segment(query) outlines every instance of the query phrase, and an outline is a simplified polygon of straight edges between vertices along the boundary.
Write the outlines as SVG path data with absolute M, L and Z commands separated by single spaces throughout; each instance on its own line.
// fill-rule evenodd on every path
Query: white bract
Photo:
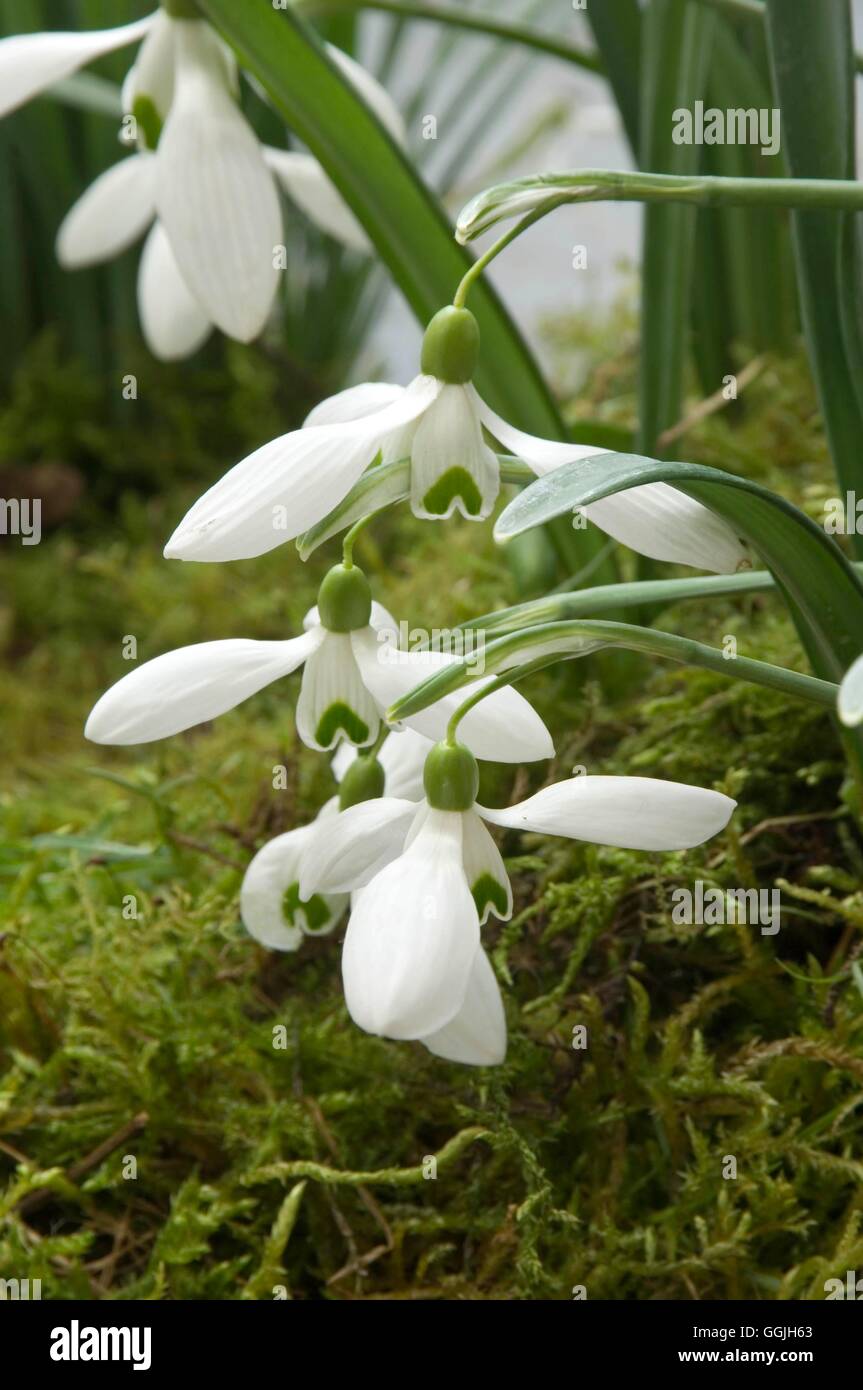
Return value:
M 199 348 L 214 325 L 238 340 L 251 341 L 264 327 L 276 293 L 284 234 L 277 185 L 327 233 L 356 250 L 370 250 L 367 235 L 317 161 L 310 154 L 263 147 L 237 104 L 238 77 L 234 55 L 204 20 L 174 18 L 161 11 L 139 23 L 105 31 L 20 35 L 0 41 L 0 115 L 102 54 L 144 38 L 140 52 L 123 85 L 124 127 L 131 128 L 138 151 L 102 173 L 69 212 L 57 233 L 57 254 L 62 265 L 75 269 L 114 257 L 138 240 L 152 223 L 138 270 L 138 301 L 143 332 L 154 354 L 164 359 L 182 358 Z M 398 140 L 404 140 L 404 122 L 384 90 L 349 56 L 328 45 L 329 56 Z
M 382 715 L 401 695 L 455 657 L 419 652 L 395 652 L 396 626 L 389 614 L 375 602 L 366 624 L 351 631 L 332 631 L 319 621 L 317 608 L 307 613 L 303 635 L 283 641 L 232 639 L 195 644 L 161 655 L 130 672 L 102 695 L 87 720 L 85 735 L 95 743 L 120 745 L 144 743 L 164 738 L 216 718 L 278 679 L 304 666 L 295 722 L 302 741 L 314 749 L 329 750 L 342 740 L 365 747 L 377 739 Z M 527 701 L 508 686 L 492 694 L 462 720 L 463 740 L 478 758 L 511 762 L 530 761 L 553 756 L 553 746 L 546 726 Z M 413 729 L 432 738 L 440 738 L 464 691 L 444 698 L 409 721 Z M 468 685 L 467 694 L 494 678 Z
M 539 476 L 565 464 L 608 452 L 595 446 L 551 441 L 519 431 L 491 410 L 471 382 L 480 347 L 476 321 L 467 310 L 449 307 L 434 317 L 425 333 L 420 374 L 406 387 L 370 382 L 344 390 L 313 409 L 302 427 L 269 442 L 241 461 L 195 503 L 174 531 L 164 551 L 166 557 L 197 561 L 221 561 L 257 556 L 308 530 L 332 511 L 373 463 L 410 459 L 410 504 L 418 518 L 443 519 L 458 511 L 467 519 L 482 520 L 490 514 L 500 488 L 499 459 L 484 437 L 483 429 Z M 746 551 L 727 524 L 707 508 L 665 483 L 650 483 L 584 506 L 587 518 L 616 539 L 648 557 L 731 573 L 747 563 Z
M 322 893 L 354 893 L 354 900 L 343 951 L 343 975 L 347 1006 L 355 1022 L 368 1032 L 399 1039 L 420 1039 L 441 1054 L 466 1063 L 487 1064 L 503 1060 L 505 1031 L 494 980 L 480 947 L 480 927 L 491 912 L 505 921 L 512 913 L 511 888 L 501 856 L 484 822 L 515 829 L 569 837 L 597 844 L 649 851 L 686 849 L 701 843 L 725 827 L 736 803 L 722 793 L 687 785 L 638 777 L 582 776 L 551 785 L 509 809 L 493 810 L 474 803 L 457 811 L 389 796 L 347 808 L 306 846 L 299 881 L 300 900 Z M 445 1039 L 446 1052 L 433 1045 L 434 1038 Z

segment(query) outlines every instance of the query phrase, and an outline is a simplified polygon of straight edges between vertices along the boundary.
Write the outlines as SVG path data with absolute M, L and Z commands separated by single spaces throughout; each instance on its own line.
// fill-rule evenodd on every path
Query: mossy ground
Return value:
M 8 1185 L 0 1206 L 0 1277 L 41 1278 L 44 1298 L 291 1298 L 568 1299 L 579 1285 L 594 1299 L 824 1298 L 824 1280 L 863 1266 L 863 1015 L 861 837 L 844 797 L 840 744 L 821 710 L 708 673 L 656 666 L 561 667 L 528 686 L 553 729 L 559 753 L 553 768 L 485 770 L 483 794 L 506 801 L 580 763 L 590 770 L 674 778 L 730 791 L 741 803 L 730 829 L 697 852 L 643 855 L 508 833 L 503 842 L 517 897 L 513 921 L 485 932 L 506 996 L 511 1043 L 506 1066 L 489 1073 L 442 1063 L 420 1047 L 364 1036 L 343 1007 L 337 934 L 283 957 L 256 946 L 237 919 L 237 887 L 253 849 L 310 816 L 333 789 L 325 759 L 298 744 L 291 716 L 297 678 L 281 682 L 206 728 L 144 748 L 104 751 L 83 743 L 82 722 L 96 695 L 125 671 L 122 638 L 137 637 L 139 661 L 183 643 L 233 635 L 274 638 L 295 633 L 337 545 L 303 567 L 289 546 L 257 561 L 223 566 L 164 562 L 160 546 L 190 499 L 249 445 L 274 432 L 255 373 L 240 353 L 232 379 L 218 386 L 231 426 L 218 457 L 206 457 L 212 408 L 184 416 L 176 453 L 194 461 L 188 481 L 163 490 L 180 409 L 169 394 L 147 437 L 123 440 L 128 488 L 110 520 L 100 506 L 27 551 L 8 541 L 0 555 L 4 646 L 0 962 L 0 1168 Z M 381 600 L 412 623 L 441 627 L 518 598 L 487 526 L 417 524 L 402 510 L 377 524 L 356 550 Z M 757 476 L 817 512 L 832 490 L 821 429 L 800 363 L 771 367 L 747 394 L 747 412 L 705 422 L 677 453 Z M 775 596 L 692 604 L 662 614 L 661 624 L 717 645 L 734 633 L 741 653 L 805 669 L 789 622 Z M 782 928 L 674 925 L 670 893 L 698 878 L 715 885 L 782 887 Z M 623 349 L 594 372 L 576 413 L 632 423 L 632 354 Z M 27 454 L 26 399 L 41 401 L 37 360 L 0 430 Z M 122 450 L 110 424 L 91 425 L 84 444 L 99 461 Z M 157 490 L 142 485 L 149 448 L 158 461 Z M 288 768 L 288 789 L 273 790 L 275 766 Z M 54 451 L 74 447 L 57 426 Z

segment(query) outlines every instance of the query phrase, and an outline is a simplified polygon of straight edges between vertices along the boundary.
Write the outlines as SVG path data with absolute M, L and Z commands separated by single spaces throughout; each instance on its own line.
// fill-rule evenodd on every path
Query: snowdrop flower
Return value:
M 736 803 L 722 793 L 676 783 L 638 777 L 579 776 L 550 786 L 508 809 L 494 810 L 476 804 L 478 776 L 475 758 L 462 744 L 439 743 L 429 754 L 424 773 L 425 799 L 421 804 L 388 796 L 345 809 L 306 849 L 298 885 L 301 901 L 321 893 L 354 892 L 354 903 L 344 943 L 343 976 L 347 1006 L 355 1022 L 366 1031 L 398 1039 L 421 1039 L 434 1050 L 440 1040 L 452 1059 L 481 1065 L 502 1060 L 505 1036 L 496 984 L 480 945 L 480 927 L 491 913 L 504 920 L 512 913 L 512 893 L 502 858 L 484 823 L 632 849 L 677 851 L 698 845 L 725 827 Z
M 471 384 L 479 353 L 479 332 L 475 317 L 466 309 L 449 306 L 431 319 L 423 343 L 420 374 L 406 388 L 372 382 L 346 389 L 315 408 L 302 427 L 264 445 L 234 467 L 193 505 L 168 541 L 165 556 L 204 562 L 255 557 L 308 530 L 337 506 L 372 462 L 409 458 L 411 507 L 418 518 L 443 519 L 458 511 L 466 518 L 481 520 L 489 515 L 500 490 L 499 459 L 484 439 L 483 428 L 540 476 L 566 463 L 607 452 L 595 446 L 550 441 L 519 431 L 492 411 Z M 747 562 L 746 552 L 730 528 L 710 510 L 667 484 L 653 482 L 583 507 L 586 516 L 608 534 L 646 556 L 730 573 Z
M 419 802 L 423 794 L 423 767 L 432 742 L 410 730 L 388 734 L 376 757 L 360 755 L 354 747 L 342 743 L 332 761 L 332 770 L 340 785 L 339 794 L 326 802 L 313 823 L 292 829 L 270 841 L 256 853 L 245 872 L 240 895 L 241 919 L 251 935 L 271 950 L 296 951 L 306 935 L 322 935 L 330 933 L 346 910 L 349 894 L 313 894 L 305 903 L 299 899 L 299 885 L 304 855 L 320 828 L 322 833 L 332 830 L 336 813 L 364 800 L 379 796 L 406 797 Z
M 383 711 L 453 656 L 415 652 L 393 654 L 397 631 L 394 620 L 372 597 L 366 576 L 356 565 L 337 565 L 326 574 L 319 591 L 317 606 L 306 615 L 304 634 L 284 641 L 233 639 L 196 644 L 156 657 L 122 678 L 99 699 L 86 722 L 85 735 L 101 744 L 137 744 L 164 738 L 217 717 L 279 678 L 305 666 L 295 718 L 299 736 L 309 746 L 325 752 L 343 740 L 366 747 L 377 739 Z M 554 750 L 547 728 L 528 702 L 509 686 L 494 692 L 463 719 L 464 740 L 479 758 L 518 762 L 550 757 Z M 459 690 L 410 720 L 413 730 L 438 739 L 464 694 Z
M 114 257 L 138 240 L 152 223 L 139 268 L 137 301 L 145 338 L 155 355 L 168 360 L 187 356 L 202 344 L 214 325 L 232 337 L 248 342 L 260 332 L 271 309 L 279 278 L 278 252 L 284 237 L 277 184 L 323 229 L 353 249 L 368 250 L 370 245 L 364 231 L 316 160 L 309 154 L 262 147 L 236 102 L 237 74 L 234 55 L 205 20 L 193 18 L 194 8 L 181 18 L 162 11 L 135 25 L 90 34 L 62 33 L 17 36 L 0 42 L 1 114 L 98 55 L 147 36 L 123 86 L 123 110 L 133 117 L 137 151 L 102 174 L 68 213 L 57 235 L 57 254 L 62 265 L 75 269 Z M 403 142 L 405 126 L 385 91 L 350 57 L 329 46 L 329 55 L 393 134 Z
M 332 797 L 321 809 L 315 821 L 293 829 L 272 839 L 258 851 L 250 862 L 243 879 L 240 896 L 240 911 L 243 922 L 250 935 L 271 950 L 296 951 L 306 935 L 324 935 L 331 932 L 344 913 L 349 901 L 349 894 L 313 894 L 307 902 L 300 902 L 298 886 L 303 855 L 320 825 L 331 824 L 339 809 L 338 797 Z

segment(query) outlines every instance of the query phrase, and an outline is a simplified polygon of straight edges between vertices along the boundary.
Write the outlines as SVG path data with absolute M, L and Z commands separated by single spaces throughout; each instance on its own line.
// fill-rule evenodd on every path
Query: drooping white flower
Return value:
M 485 440 L 483 429 L 540 476 L 566 463 L 609 452 L 595 446 L 550 441 L 519 431 L 491 410 L 471 383 L 479 349 L 477 322 L 466 309 L 447 308 L 433 318 L 424 339 L 421 373 L 406 387 L 374 382 L 349 388 L 315 407 L 303 426 L 262 446 L 235 466 L 191 507 L 165 546 L 166 557 L 200 561 L 219 561 L 257 556 L 308 530 L 336 507 L 371 464 L 410 458 L 411 507 L 418 517 L 442 520 L 456 511 L 475 521 L 488 517 L 500 490 L 499 460 Z M 728 525 L 707 508 L 665 483 L 650 483 L 584 506 L 583 513 L 609 535 L 649 557 L 729 573 L 746 563 L 746 552 Z
M 425 779 L 426 800 L 421 803 L 390 797 L 349 807 L 307 846 L 298 886 L 301 900 L 322 892 L 353 892 L 354 900 L 343 951 L 343 974 L 347 1006 L 355 1022 L 367 1031 L 397 1039 L 424 1039 L 459 1022 L 459 1037 L 467 1026 L 484 1059 L 500 1045 L 496 1012 L 491 1006 L 486 968 L 477 964 L 481 926 L 491 913 L 505 920 L 512 912 L 512 892 L 501 856 L 484 822 L 631 849 L 676 851 L 700 844 L 725 826 L 736 804 L 730 797 L 707 789 L 642 777 L 582 776 L 551 785 L 511 808 L 496 811 L 476 804 L 476 764 L 463 747 L 439 744 L 428 756 Z M 477 1061 L 466 1054 L 457 1060 Z
M 393 654 L 398 631 L 390 614 L 371 599 L 367 581 L 358 567 L 335 566 L 321 584 L 318 606 L 307 613 L 303 635 L 283 641 L 232 639 L 195 644 L 161 655 L 130 672 L 101 696 L 86 722 L 85 735 L 101 744 L 137 744 L 164 738 L 218 717 L 274 681 L 304 666 L 296 717 L 298 735 L 310 747 L 327 751 L 343 740 L 361 747 L 370 745 L 378 736 L 382 714 L 392 703 L 454 656 L 417 652 Z M 476 756 L 491 760 L 520 762 L 550 757 L 554 749 L 546 726 L 527 701 L 509 686 L 492 693 L 462 721 L 463 737 Z M 465 693 L 459 690 L 408 721 L 417 732 L 438 739 Z
M 348 904 L 349 894 L 314 894 L 305 902 L 299 898 L 299 884 L 304 856 L 319 828 L 332 827 L 341 803 L 338 795 L 325 802 L 314 821 L 279 835 L 262 847 L 249 863 L 241 886 L 240 905 L 242 921 L 251 935 L 271 950 L 295 951 L 306 935 L 326 935 L 336 926 Z M 375 759 L 381 774 L 380 784 L 370 789 L 387 796 L 408 797 L 418 802 L 423 795 L 423 767 L 432 742 L 411 730 L 393 732 L 385 738 Z M 369 794 L 369 782 L 351 785 L 350 768 L 357 772 L 359 755 L 355 746 L 341 744 L 330 764 L 337 781 L 348 789 L 349 804 L 356 804 L 352 798 Z
M 299 879 L 304 852 L 321 823 L 330 823 L 338 810 L 338 798 L 334 797 L 325 803 L 314 822 L 293 829 L 272 839 L 259 850 L 250 862 L 243 879 L 240 896 L 240 912 L 245 927 L 254 938 L 269 949 L 283 951 L 297 951 L 305 935 L 323 935 L 331 932 L 343 914 L 349 902 L 349 894 L 314 894 L 304 903 L 299 898 Z
M 231 336 L 247 342 L 261 331 L 275 296 L 279 275 L 277 252 L 284 236 L 277 184 L 326 232 L 356 250 L 370 249 L 365 232 L 317 161 L 309 154 L 263 147 L 237 105 L 237 73 L 234 55 L 205 20 L 173 17 L 162 11 L 137 24 L 91 34 L 60 33 L 18 36 L 0 41 L 1 114 L 102 53 L 147 36 L 123 85 L 123 109 L 133 118 L 138 152 L 103 173 L 71 209 L 58 232 L 57 255 L 69 269 L 95 264 L 121 253 L 154 224 L 142 257 L 138 280 L 139 310 L 146 339 L 155 355 L 168 360 L 186 356 L 200 346 L 214 325 Z M 397 139 L 404 141 L 404 124 L 389 96 L 355 61 L 329 45 L 328 54 Z

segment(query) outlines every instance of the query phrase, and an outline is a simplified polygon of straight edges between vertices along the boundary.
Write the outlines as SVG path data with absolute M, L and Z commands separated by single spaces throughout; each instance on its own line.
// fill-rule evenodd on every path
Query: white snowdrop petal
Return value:
M 269 949 L 287 951 L 297 950 L 305 935 L 325 935 L 334 928 L 349 903 L 346 894 L 317 894 L 304 904 L 299 898 L 299 878 L 305 850 L 320 824 L 320 818 L 313 824 L 297 828 L 277 837 L 263 846 L 252 859 L 245 873 L 240 894 L 240 910 L 243 923 L 251 935 Z
M 297 429 L 262 446 L 235 466 L 191 507 L 165 546 L 165 557 L 201 561 L 220 561 L 256 557 L 303 533 L 337 505 L 373 460 L 388 432 L 420 414 L 437 392 L 432 378 L 422 377 L 418 386 L 405 390 L 391 406 L 367 420 Z
M 372 245 L 363 227 L 317 160 L 310 154 L 267 147 L 264 152 L 267 165 L 277 177 L 284 190 L 308 218 L 329 235 L 350 249 L 366 253 L 372 249 Z
M 497 825 L 584 840 L 593 843 L 640 850 L 681 850 L 699 845 L 725 827 L 737 803 L 724 794 L 708 789 L 652 778 L 585 775 L 576 777 L 546 787 L 525 801 L 507 809 L 493 810 L 478 806 L 477 811 L 485 819 Z
M 365 685 L 353 654 L 351 634 L 326 632 L 319 646 L 307 661 L 296 711 L 296 723 L 301 739 L 310 747 L 326 752 L 343 739 L 360 746 L 367 746 L 376 739 L 380 723 L 377 705 Z
M 354 1021 L 368 1032 L 395 1038 L 422 1038 L 444 1027 L 458 1012 L 464 1000 L 479 939 L 479 922 L 461 862 L 461 817 L 458 813 L 430 812 L 410 848 L 381 871 L 358 896 L 346 932 L 342 964 L 346 1003 Z
M 472 385 L 467 385 L 466 390 L 482 423 L 493 437 L 507 450 L 524 461 L 539 475 L 572 461 L 609 452 L 600 447 L 549 440 L 528 434 L 511 425 L 490 408 Z
M 347 388 L 323 400 L 310 411 L 303 423 L 303 427 L 344 423 L 368 417 L 384 409 L 398 400 L 404 395 L 406 388 L 389 383 L 367 382 Z
M 159 117 L 164 122 L 173 99 L 175 68 L 175 40 L 174 21 L 161 9 L 156 16 L 139 50 L 135 61 L 127 74 L 122 87 L 122 104 L 124 113 L 133 114 L 134 103 L 138 97 L 146 97 L 152 102 Z M 139 125 L 137 133 L 140 142 L 143 133 Z
M 78 268 L 96 264 L 119 254 L 141 237 L 155 215 L 155 159 L 150 153 L 139 153 L 120 160 L 100 175 L 70 209 L 60 226 L 56 240 L 56 254 L 61 265 L 67 268 Z
M 633 488 L 582 507 L 585 517 L 617 541 L 650 558 L 731 574 L 748 560 L 747 552 L 730 527 L 709 509 L 668 484 L 659 482 Z M 564 464 L 610 452 L 590 445 L 578 445 L 545 440 L 525 434 L 510 425 L 490 409 L 472 387 L 468 387 L 483 423 L 500 443 L 527 463 L 540 476 Z
M 286 641 L 262 641 L 231 639 L 197 644 L 166 653 L 139 666 L 111 687 L 93 707 L 84 729 L 87 739 L 104 744 L 131 744 L 148 742 L 167 737 L 217 717 L 279 678 L 292 672 L 314 651 L 320 640 L 319 633 L 311 633 Z
M 463 718 L 459 726 L 459 739 L 479 758 L 493 761 L 520 762 L 552 757 L 554 749 L 550 734 L 542 720 L 526 699 L 511 687 L 504 687 L 483 700 Z M 418 651 L 399 651 L 392 643 L 380 642 L 366 630 L 353 634 L 353 645 L 365 683 L 383 710 L 457 657 L 445 653 Z M 494 677 L 487 677 L 481 682 L 472 682 L 404 721 L 410 728 L 434 741 L 444 738 L 449 718 L 479 684 L 486 684 Z
M 273 177 L 265 162 L 260 144 L 226 86 L 223 59 L 215 36 L 203 21 L 176 21 L 176 91 L 158 146 L 157 208 L 185 282 L 215 324 L 228 335 L 248 342 L 262 330 L 276 291 L 279 276 L 274 249 L 282 243 L 282 217 Z
M 351 892 L 366 886 L 381 870 L 402 852 L 408 830 L 417 810 L 416 802 L 386 796 L 359 803 L 346 809 L 327 822 L 310 841 L 304 859 L 300 885 L 301 896 L 306 899 L 316 892 Z
M 589 504 L 582 508 L 584 515 L 607 534 L 641 554 L 657 560 L 686 565 L 719 573 L 733 573 L 748 561 L 747 551 L 730 527 L 710 509 L 666 483 L 657 482 L 639 486 Z
M 16 35 L 0 40 L 0 116 L 4 116 L 35 96 L 99 57 L 142 39 L 156 18 L 152 15 L 133 23 L 113 28 L 83 32 L 59 31 Z
M 491 913 L 503 920 L 508 920 L 512 914 L 512 896 L 511 885 L 500 853 L 492 837 L 478 814 L 473 810 L 463 813 L 463 860 L 466 877 L 480 917 L 480 924 L 483 925 Z
M 841 682 L 838 697 L 838 711 L 841 722 L 846 726 L 853 727 L 863 722 L 863 655 L 852 663 Z
M 490 962 L 484 950 L 480 947 L 474 959 L 466 995 L 460 1010 L 444 1027 L 420 1040 L 433 1054 L 446 1060 L 470 1065 L 483 1066 L 500 1065 L 505 1059 L 507 1042 L 506 1023 L 501 993 Z
M 203 345 L 212 330 L 212 323 L 188 289 L 181 275 L 163 227 L 157 220 L 153 227 L 143 249 L 138 272 L 137 291 L 138 307 L 143 335 L 153 355 L 164 361 L 181 360 L 191 355 Z
M 465 386 L 444 384 L 438 396 L 422 417 L 414 435 L 411 450 L 411 507 L 416 516 L 428 519 L 445 519 L 458 510 L 466 519 L 482 520 L 490 514 L 499 491 L 499 469 L 496 456 L 484 442 L 478 416 Z

